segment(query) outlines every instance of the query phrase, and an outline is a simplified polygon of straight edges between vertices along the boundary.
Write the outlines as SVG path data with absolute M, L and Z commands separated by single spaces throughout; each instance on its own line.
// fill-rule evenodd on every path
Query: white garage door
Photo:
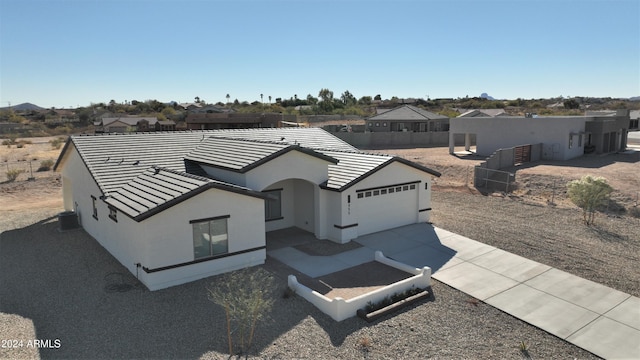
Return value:
M 385 230 L 409 224 L 416 223 L 418 216 L 418 183 L 398 185 L 381 188 L 371 189 L 363 191 L 358 191 L 355 200 L 358 219 L 358 234 L 362 235 Z

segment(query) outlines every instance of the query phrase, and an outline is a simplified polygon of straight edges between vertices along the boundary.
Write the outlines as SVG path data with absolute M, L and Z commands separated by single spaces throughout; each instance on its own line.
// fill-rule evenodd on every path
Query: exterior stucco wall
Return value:
M 329 162 L 297 151 L 290 151 L 251 170 L 246 173 L 246 186 L 255 190 L 260 191 L 277 182 L 288 179 L 303 179 L 315 184 L 319 184 L 327 180 L 328 176 L 328 166 Z
M 67 157 L 63 162 L 61 171 L 63 180 L 63 198 L 65 198 L 65 206 L 67 210 L 75 209 L 81 226 L 102 246 L 135 275 L 135 263 L 143 256 L 145 244 L 144 237 L 138 236 L 139 229 L 132 224 L 121 214 L 117 223 L 108 217 L 109 211 L 107 206 L 100 198 L 102 194 L 93 178 L 92 178 L 75 148 L 69 147 Z M 93 207 L 91 195 L 96 198 L 97 220 L 93 216 Z M 65 184 L 69 180 L 73 181 L 70 186 Z M 71 207 L 67 208 L 67 201 L 71 202 Z
M 431 202 L 431 175 L 395 161 L 341 193 L 334 192 L 328 196 L 328 210 L 331 215 L 327 217 L 328 238 L 333 241 L 344 243 L 360 236 L 394 227 L 415 223 L 429 221 Z M 358 190 L 384 187 L 406 183 L 415 183 L 416 189 L 406 192 L 381 195 L 376 202 L 369 198 L 358 198 Z M 333 225 L 338 225 L 344 229 L 337 228 Z
M 232 253 L 265 246 L 264 203 L 262 199 L 216 189 L 210 189 L 137 224 L 138 231 L 143 233 L 137 236 L 144 238 L 147 245 L 144 260 L 140 265 L 150 269 L 160 268 L 194 261 L 193 228 L 190 221 L 227 215 L 228 253 Z M 262 264 L 266 257 L 265 249 L 252 252 L 203 262 L 152 273 L 139 272 L 142 281 L 152 290 L 167 287 L 253 265 Z
M 476 151 L 479 155 L 488 156 L 498 149 L 514 147 L 519 145 L 543 143 L 542 159 L 565 160 L 580 156 L 584 153 L 584 145 L 585 141 L 584 134 L 581 145 L 579 141 L 579 134 L 585 132 L 586 117 L 541 117 L 533 118 L 511 117 L 474 117 L 472 118 L 454 118 L 450 120 L 451 125 L 450 134 L 469 133 L 476 134 Z M 569 139 L 572 133 L 574 134 L 571 149 L 569 145 Z
M 263 263 L 266 257 L 266 250 L 261 250 L 147 274 L 141 267 L 152 269 L 194 261 L 192 226 L 188 221 L 228 215 L 229 253 L 265 246 L 264 199 L 252 197 L 216 189 L 210 189 L 139 223 L 119 212 L 117 214 L 117 223 L 109 217 L 109 208 L 100 198 L 102 194 L 74 148 L 68 148 L 69 153 L 61 166 L 63 182 L 63 197 L 73 204 L 67 210 L 75 208 L 82 226 L 91 236 L 135 276 L 136 275 L 152 291 L 233 270 Z M 96 204 L 98 219 L 93 218 L 92 194 L 97 199 Z M 69 179 L 74 180 L 69 186 Z

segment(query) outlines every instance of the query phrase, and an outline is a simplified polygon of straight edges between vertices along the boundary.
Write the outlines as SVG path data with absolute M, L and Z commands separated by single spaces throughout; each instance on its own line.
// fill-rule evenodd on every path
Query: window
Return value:
M 369 127 L 373 127 L 373 123 L 371 122 L 369 122 L 368 125 Z
M 92 196 L 91 195 L 92 203 L 93 212 L 92 216 L 97 220 L 98 220 L 97 203 L 97 201 L 96 197 Z
M 392 187 L 393 188 L 389 188 L 388 191 L 390 193 L 394 193 L 395 189 Z
M 396 193 L 397 192 L 401 192 L 402 191 L 402 187 L 399 186 L 395 188 Z
M 267 194 L 267 199 L 265 199 L 265 221 L 277 220 L 282 219 L 282 202 L 281 204 L 282 188 L 277 190 L 269 190 L 265 191 Z
M 385 122 L 383 122 L 382 126 L 385 127 L 387 127 L 387 123 Z
M 377 121 L 375 124 L 376 127 L 379 127 L 380 125 L 379 121 L 378 123 Z
M 364 197 L 364 194 L 362 193 L 358 193 L 357 196 L 358 199 L 360 199 Z
M 381 189 L 380 192 L 381 195 L 387 194 L 387 189 Z
M 411 184 L 409 187 L 409 189 L 414 190 L 416 188 L 415 184 Z
M 570 134 L 569 137 L 569 144 L 568 146 L 570 150 L 573 146 L 573 134 Z
M 114 208 L 110 206 L 109 209 L 109 218 L 116 222 L 117 222 L 117 210 Z
M 425 190 L 428 189 L 428 184 L 429 183 L 425 182 L 425 188 L 424 186 Z
M 365 197 L 371 197 L 372 193 L 371 191 L 367 191 L 366 193 L 365 191 Z
M 380 193 L 380 191 L 378 190 L 374 190 L 373 192 L 373 196 L 378 196 Z
M 406 191 L 410 188 L 406 185 L 403 186 L 403 191 Z
M 222 217 L 214 218 L 207 220 L 197 220 L 192 222 L 193 234 L 194 258 L 197 259 L 228 253 L 228 241 L 227 220 L 229 217 L 228 215 Z

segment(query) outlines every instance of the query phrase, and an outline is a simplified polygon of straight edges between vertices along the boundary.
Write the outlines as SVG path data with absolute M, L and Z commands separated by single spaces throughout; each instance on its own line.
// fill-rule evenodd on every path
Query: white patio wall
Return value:
M 401 293 L 414 287 L 419 288 L 425 288 L 431 286 L 431 270 L 429 267 L 419 268 L 414 268 L 385 257 L 381 251 L 376 251 L 374 260 L 394 268 L 413 274 L 414 276 L 373 291 L 348 300 L 338 297 L 331 299 L 299 283 L 294 275 L 288 275 L 288 286 L 297 294 L 304 298 L 330 317 L 337 321 L 342 321 L 348 318 L 355 316 L 358 310 L 366 307 L 368 302 L 376 303 L 396 293 Z

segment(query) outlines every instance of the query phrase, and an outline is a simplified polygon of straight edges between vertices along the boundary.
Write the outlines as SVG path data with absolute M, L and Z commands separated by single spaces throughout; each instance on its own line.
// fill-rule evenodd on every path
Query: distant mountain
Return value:
M 480 98 L 482 98 L 490 100 L 495 100 L 494 98 L 490 96 L 486 93 L 482 93 L 480 96 Z
M 629 101 L 640 101 L 640 96 L 635 96 L 637 97 L 631 97 L 630 96 Z
M 13 105 L 14 106 L 0 108 L 0 110 L 7 110 L 11 109 L 15 111 L 30 111 L 34 110 L 36 111 L 45 110 L 47 109 L 43 108 L 31 103 L 21 103 L 23 104 Z

